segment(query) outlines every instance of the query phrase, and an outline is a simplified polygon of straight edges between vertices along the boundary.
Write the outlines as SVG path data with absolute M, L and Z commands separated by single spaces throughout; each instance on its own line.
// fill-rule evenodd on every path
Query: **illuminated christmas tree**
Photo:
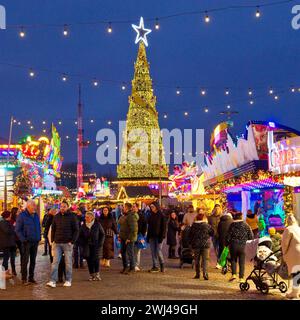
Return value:
M 134 78 L 132 82 L 132 93 L 129 99 L 129 110 L 127 116 L 126 128 L 123 134 L 123 142 L 120 165 L 118 165 L 117 171 L 119 179 L 136 179 L 145 178 L 147 179 L 168 178 L 168 167 L 165 162 L 162 140 L 160 133 L 160 129 L 158 119 L 158 114 L 156 110 L 156 97 L 153 92 L 152 80 L 150 76 L 149 65 L 146 55 L 146 50 L 143 38 L 139 42 L 138 56 L 134 67 L 135 69 Z M 153 144 L 153 138 L 157 142 Z

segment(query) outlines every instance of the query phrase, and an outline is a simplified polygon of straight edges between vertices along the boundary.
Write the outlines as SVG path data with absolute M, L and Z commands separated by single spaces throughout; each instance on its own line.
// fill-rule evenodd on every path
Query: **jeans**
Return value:
M 209 254 L 209 250 L 208 248 L 204 248 L 202 249 L 195 249 L 193 250 L 194 254 L 195 267 L 196 275 L 200 276 L 200 258 L 203 271 L 203 274 L 207 273 L 207 265 Z
M 22 281 L 26 281 L 27 279 L 27 269 L 29 260 L 30 258 L 29 273 L 29 280 L 34 280 L 34 273 L 36 261 L 37 252 L 38 248 L 38 242 L 23 242 L 22 245 L 21 266 Z
M 229 248 L 231 257 L 231 261 L 232 275 L 236 275 L 237 273 L 237 260 L 239 263 L 239 277 L 242 278 L 244 277 L 245 269 L 245 245 L 240 244 L 235 242 L 234 242 L 230 244 Z
M 77 269 L 79 266 L 80 264 L 80 268 L 83 264 L 83 262 L 82 247 L 80 245 L 75 243 L 74 246 L 73 250 L 74 260 L 74 265 Z
M 150 238 L 149 241 L 151 251 L 153 266 L 154 268 L 158 268 L 159 266 L 158 261 L 160 264 L 164 264 L 164 259 L 162 251 L 162 243 L 158 243 L 158 239 L 154 238 Z
M 3 262 L 2 264 L 6 272 L 8 269 L 8 264 L 10 258 L 10 261 L 12 272 L 14 272 L 16 271 L 15 266 L 16 248 L 17 247 L 11 247 L 3 250 Z
M 138 248 L 137 244 L 135 244 L 134 249 L 135 260 L 136 262 L 136 267 L 140 267 L 140 263 L 141 253 L 142 250 Z
M 89 246 L 89 251 L 90 253 L 88 259 L 87 257 L 87 261 L 89 272 L 91 275 L 97 273 L 99 273 L 100 266 L 99 261 L 99 259 L 96 254 L 96 250 L 95 246 Z
M 52 243 L 53 258 L 53 262 L 51 268 L 51 281 L 56 282 L 57 282 L 58 278 L 58 269 L 62 256 L 63 252 L 64 254 L 66 269 L 66 281 L 72 282 L 72 259 L 73 245 L 72 245 L 68 243 Z
M 121 240 L 121 251 L 123 266 L 123 267 L 125 270 L 128 266 L 129 264 L 130 270 L 134 270 L 135 268 L 135 262 L 134 247 L 134 243 L 132 242 L 130 242 L 126 244 L 126 242 L 125 240 Z M 128 261 L 129 259 L 129 263 Z

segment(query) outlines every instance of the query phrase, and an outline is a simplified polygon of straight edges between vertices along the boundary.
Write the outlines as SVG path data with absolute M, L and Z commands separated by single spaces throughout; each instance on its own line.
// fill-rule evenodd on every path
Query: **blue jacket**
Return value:
M 17 235 L 21 242 L 27 241 L 34 242 L 39 242 L 41 239 L 41 231 L 40 220 L 37 214 L 35 212 L 32 216 L 27 210 L 25 210 L 17 217 L 15 232 L 16 230 Z

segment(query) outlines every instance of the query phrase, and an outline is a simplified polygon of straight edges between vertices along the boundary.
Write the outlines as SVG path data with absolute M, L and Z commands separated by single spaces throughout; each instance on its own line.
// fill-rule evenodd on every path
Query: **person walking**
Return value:
M 78 269 L 79 267 L 82 268 L 84 267 L 83 263 L 83 259 L 82 248 L 77 240 L 74 244 L 73 251 L 73 255 L 74 259 L 73 268 Z M 81 225 L 83 224 L 85 220 L 84 216 L 86 212 L 86 211 L 81 210 L 77 209 L 75 213 L 73 214 L 75 214 L 78 225 L 78 229 L 80 229 Z M 82 207 L 80 208 L 84 208 L 86 207 Z
M 42 227 L 44 242 L 44 254 L 43 252 L 42 256 L 47 256 L 48 254 L 49 245 L 47 237 L 45 237 L 45 232 L 44 232 L 48 217 L 49 217 L 48 212 L 49 211 L 47 211 L 44 216 L 42 222 Z
M 38 245 L 41 239 L 41 228 L 40 221 L 39 217 L 37 213 L 37 206 L 34 200 L 28 200 L 26 204 L 26 209 L 18 217 L 16 223 L 16 233 L 22 244 L 21 266 L 22 282 L 25 285 L 32 284 L 36 284 L 34 277 L 34 275 Z M 27 270 L 29 260 L 29 278 L 27 278 L 28 274 L 28 270 Z
M 281 247 L 282 249 L 283 259 L 286 263 L 288 268 L 288 273 L 292 278 L 289 282 L 289 289 L 293 289 L 286 295 L 287 298 L 292 299 L 300 299 L 300 286 L 299 282 L 300 266 L 300 228 L 295 216 L 291 214 L 287 216 L 287 227 L 284 231 L 282 235 Z
M 195 211 L 193 206 L 191 205 L 189 205 L 187 213 L 185 214 L 183 218 L 183 222 L 184 226 L 191 226 L 194 222 L 197 215 L 197 213 Z
M 13 207 L 11 210 L 11 215 L 10 222 L 13 226 L 15 230 L 17 218 L 21 212 L 18 207 Z M 15 231 L 16 243 L 16 257 L 17 255 L 17 249 L 19 250 L 20 260 L 21 262 L 22 258 L 22 244 Z
M 172 211 L 169 218 L 168 222 L 167 235 L 167 244 L 169 247 L 168 254 L 168 258 L 171 259 L 175 259 L 177 258 L 175 252 L 176 252 L 177 238 L 177 233 L 180 232 L 181 229 L 179 225 L 177 215 L 175 211 Z
M 213 229 L 214 233 L 213 240 L 213 245 L 215 253 L 217 260 L 218 261 L 220 257 L 221 253 L 219 249 L 219 243 L 218 226 L 222 213 L 222 209 L 220 205 L 218 204 L 216 204 L 210 216 L 208 216 L 208 222 Z M 221 269 L 221 266 L 220 266 L 217 261 L 216 267 L 217 269 Z
M 137 203 L 134 203 L 132 207 L 133 212 L 137 213 L 139 217 L 138 222 L 138 239 L 134 247 L 135 260 L 136 264 L 135 267 L 135 271 L 140 271 L 141 269 L 141 253 L 142 249 L 140 247 L 141 244 L 144 244 L 147 231 L 147 221 L 144 214 L 140 209 L 139 211 L 139 207 Z
M 257 215 L 252 212 L 252 210 L 248 209 L 250 210 L 247 210 L 246 222 L 250 227 L 253 233 L 255 239 L 256 237 L 257 239 L 259 231 L 258 228 L 258 220 Z
M 110 260 L 115 258 L 114 257 L 114 235 L 118 233 L 117 226 L 116 222 L 111 213 L 108 207 L 104 207 L 102 211 L 102 213 L 99 219 L 99 221 L 105 232 L 105 239 L 103 247 L 103 258 L 102 265 L 106 267 L 110 267 Z
M 245 263 L 245 250 L 246 242 L 253 239 L 253 234 L 251 229 L 248 224 L 243 221 L 243 216 L 241 212 L 238 212 L 233 215 L 233 221 L 230 226 L 227 233 L 226 238 L 226 245 L 229 246 L 229 249 L 231 260 L 232 276 L 229 281 L 235 281 L 237 277 L 237 260 L 239 264 L 239 277 L 240 283 L 244 283 Z
M 66 269 L 66 280 L 63 287 L 71 287 L 72 283 L 72 258 L 73 246 L 78 236 L 79 231 L 78 227 L 78 223 L 74 214 L 70 211 L 68 202 L 65 200 L 63 200 L 60 205 L 60 210 L 55 216 L 51 228 L 51 239 L 53 255 L 53 262 L 51 268 L 51 280 L 47 284 L 47 286 L 54 288 L 56 287 L 56 283 L 58 279 L 58 267 L 64 253 Z
M 166 222 L 165 218 L 160 210 L 159 204 L 157 202 L 153 202 L 150 206 L 150 214 L 148 220 L 148 224 L 147 241 L 150 245 L 152 259 L 153 267 L 148 271 L 154 273 L 159 272 L 165 272 L 164 259 L 162 248 L 162 243 L 166 235 Z M 160 265 L 160 270 L 158 267 L 158 262 Z
M 208 281 L 208 267 L 209 253 L 209 249 L 211 245 L 210 239 L 214 234 L 213 228 L 204 220 L 206 216 L 202 213 L 197 214 L 195 222 L 192 224 L 191 229 L 188 236 L 190 245 L 193 251 L 194 255 L 195 266 L 196 274 L 194 279 L 200 279 L 200 260 L 201 258 L 201 263 L 203 270 L 203 278 Z
M 16 251 L 16 240 L 15 231 L 13 226 L 10 222 L 11 217 L 11 213 L 8 211 L 4 211 L 1 215 L 3 219 L 0 222 L 0 250 L 3 251 L 3 261 L 2 265 L 7 273 L 9 272 L 8 268 L 9 262 L 10 259 L 11 268 L 11 272 L 15 277 L 16 275 L 15 261 Z
M 232 215 L 229 213 L 224 213 L 221 217 L 218 226 L 217 230 L 218 234 L 219 245 L 219 249 L 220 255 L 221 255 L 223 251 L 226 246 L 226 239 L 227 233 L 232 222 L 233 222 Z
M 120 228 L 119 237 L 121 241 L 121 251 L 123 266 L 122 274 L 127 274 L 135 272 L 135 268 L 136 264 L 135 262 L 134 247 L 136 240 L 137 242 L 138 228 L 138 221 L 139 217 L 138 213 L 132 211 L 132 205 L 129 203 L 125 203 L 123 210 L 123 216 L 119 220 Z
M 89 276 L 89 281 L 101 281 L 100 271 L 99 273 L 100 267 L 100 258 L 102 253 L 103 245 L 105 237 L 105 233 L 100 223 L 95 220 L 95 214 L 92 212 L 86 212 L 85 217 L 85 221 L 81 227 L 80 226 L 78 241 L 82 249 L 82 253 L 84 257 L 87 261 L 90 277 Z

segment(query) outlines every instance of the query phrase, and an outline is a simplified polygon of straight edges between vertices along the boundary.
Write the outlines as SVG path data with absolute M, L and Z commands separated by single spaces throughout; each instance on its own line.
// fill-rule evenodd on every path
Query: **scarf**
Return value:
M 95 220 L 94 220 L 90 223 L 86 223 L 87 228 L 90 229 L 91 229 L 94 224 Z

